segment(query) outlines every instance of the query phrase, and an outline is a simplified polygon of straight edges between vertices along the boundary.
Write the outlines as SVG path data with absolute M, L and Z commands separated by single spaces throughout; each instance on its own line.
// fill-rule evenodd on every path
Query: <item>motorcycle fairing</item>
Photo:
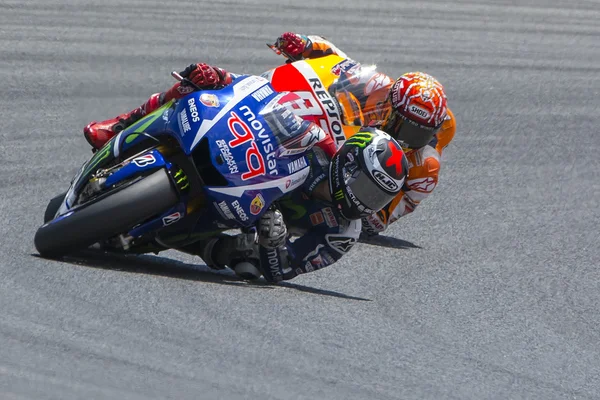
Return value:
M 309 172 L 308 162 L 303 153 L 314 144 L 314 132 L 307 130 L 296 132 L 297 138 L 290 132 L 273 131 L 269 123 L 270 113 L 279 108 L 273 106 L 281 97 L 263 77 L 239 77 L 233 84 L 219 90 L 193 92 L 177 101 L 171 101 L 118 134 L 113 138 L 84 165 L 74 179 L 64 202 L 57 215 L 68 213 L 84 185 L 97 170 L 118 159 L 123 153 L 142 141 L 169 135 L 178 141 L 183 151 L 197 168 L 200 161 L 212 164 L 212 172 L 223 177 L 225 182 L 216 186 L 206 185 L 202 187 L 207 207 L 202 214 L 217 221 L 211 226 L 199 226 L 197 231 L 226 227 L 235 228 L 251 226 L 274 201 L 303 183 Z M 150 169 L 176 167 L 162 158 L 159 150 L 148 150 L 116 170 L 109 176 L 111 184 L 116 184 L 137 174 L 144 174 Z M 173 208 L 130 231 L 131 237 L 154 231 L 175 223 L 187 216 L 188 196 L 181 194 L 181 202 Z M 296 143 L 291 152 L 285 145 L 291 141 Z M 225 157 L 224 153 L 230 154 L 231 158 Z
M 297 61 L 276 67 L 261 75 L 270 81 L 274 88 L 279 91 L 290 91 L 298 94 L 305 100 L 300 111 L 302 118 L 311 120 L 318 124 L 332 136 L 338 148 L 345 140 L 359 131 L 360 127 L 368 121 L 379 120 L 383 119 L 381 104 L 385 101 L 385 96 L 372 96 L 373 93 L 390 85 L 391 81 L 387 75 L 376 72 L 376 65 L 362 65 L 352 60 L 335 55 L 329 55 L 322 57 Z M 332 98 L 338 112 L 337 116 L 333 111 L 331 105 Z M 337 121 L 341 121 L 342 126 L 340 131 Z M 322 92 L 323 87 L 328 94 Z

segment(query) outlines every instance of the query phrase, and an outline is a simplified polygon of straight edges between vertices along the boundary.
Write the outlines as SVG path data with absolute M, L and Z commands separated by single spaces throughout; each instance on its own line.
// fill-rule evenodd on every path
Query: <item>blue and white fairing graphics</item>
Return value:
M 285 144 L 308 132 L 293 118 L 283 115 L 287 110 L 278 103 L 282 96 L 276 93 L 266 79 L 255 76 L 238 78 L 233 84 L 220 90 L 210 90 L 192 93 L 178 102 L 169 125 L 169 130 L 180 133 L 179 139 L 191 155 L 204 146 L 208 146 L 208 153 L 213 167 L 224 179 L 224 184 L 217 186 L 208 186 L 204 188 L 207 198 L 214 208 L 221 224 L 228 227 L 251 226 L 273 201 L 302 184 L 308 175 L 308 163 L 304 153 L 308 145 L 296 151 L 287 150 Z

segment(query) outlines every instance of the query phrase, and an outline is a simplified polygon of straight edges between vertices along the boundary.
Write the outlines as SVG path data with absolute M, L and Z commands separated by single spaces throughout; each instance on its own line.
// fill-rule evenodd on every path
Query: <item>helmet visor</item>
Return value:
M 382 127 L 382 129 L 393 137 L 404 147 L 412 149 L 420 148 L 428 144 L 439 130 L 441 126 L 435 127 L 429 127 L 421 125 L 407 119 L 395 110 L 393 110 Z
M 360 209 L 361 207 L 356 203 L 358 202 L 367 209 L 359 211 L 362 213 L 370 214 L 380 210 L 396 197 L 386 193 L 374 183 L 366 173 L 360 173 L 356 179 L 352 179 L 347 183 L 350 200 Z

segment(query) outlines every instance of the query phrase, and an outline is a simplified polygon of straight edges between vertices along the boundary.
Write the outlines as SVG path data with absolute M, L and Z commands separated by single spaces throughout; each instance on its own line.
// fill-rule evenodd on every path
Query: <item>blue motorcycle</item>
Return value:
M 233 84 L 218 90 L 195 91 L 176 101 L 171 101 L 118 134 L 84 164 L 72 181 L 68 191 L 51 200 L 46 209 L 44 223 L 35 234 L 35 246 L 42 257 L 57 258 L 93 245 L 111 251 L 139 254 L 187 246 L 199 240 L 227 230 L 236 229 L 251 233 L 257 220 L 277 200 L 303 183 L 309 174 L 308 160 L 304 153 L 316 142 L 318 134 L 299 122 L 282 103 L 283 94 L 277 93 L 266 79 L 256 76 L 244 76 L 235 80 Z

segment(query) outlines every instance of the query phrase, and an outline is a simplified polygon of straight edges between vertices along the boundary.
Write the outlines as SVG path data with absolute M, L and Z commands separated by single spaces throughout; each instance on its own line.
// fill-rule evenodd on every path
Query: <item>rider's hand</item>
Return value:
M 216 89 L 227 85 L 232 82 L 232 78 L 229 72 L 217 67 L 213 67 L 203 63 L 189 65 L 184 71 L 180 72 L 180 75 L 192 82 L 200 89 Z M 164 93 L 162 103 L 165 103 L 173 99 L 178 99 L 196 90 L 193 86 L 186 82 L 177 82 L 168 90 Z
M 305 36 L 299 35 L 292 32 L 286 32 L 276 39 L 275 46 L 276 47 L 285 54 L 290 56 L 296 59 L 300 59 L 303 52 L 306 50 L 307 40 Z
M 186 78 L 202 89 L 211 89 L 225 86 L 231 82 L 230 74 L 226 71 L 220 68 L 211 66 L 205 63 L 190 64 L 185 70 L 180 73 L 182 77 Z
M 258 241 L 261 246 L 268 249 L 273 249 L 282 247 L 286 243 L 287 233 L 287 229 L 283 217 L 280 211 L 276 209 L 268 209 L 261 217 L 258 223 Z

